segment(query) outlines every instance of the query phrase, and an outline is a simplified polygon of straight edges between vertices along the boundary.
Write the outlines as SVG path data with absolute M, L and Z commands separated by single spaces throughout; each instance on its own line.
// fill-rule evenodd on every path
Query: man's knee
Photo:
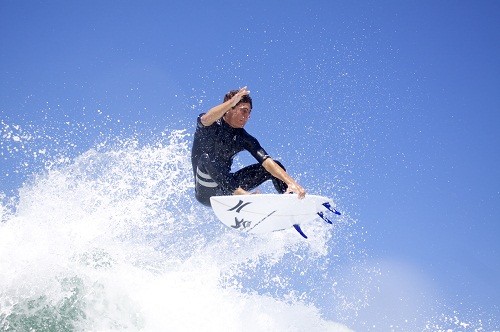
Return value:
M 210 161 L 209 155 L 207 153 L 203 153 L 200 157 L 200 158 L 202 162 L 206 162 Z

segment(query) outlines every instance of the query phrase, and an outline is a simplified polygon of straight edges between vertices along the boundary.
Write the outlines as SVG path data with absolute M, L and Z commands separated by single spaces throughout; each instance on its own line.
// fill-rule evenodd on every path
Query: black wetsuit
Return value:
M 284 193 L 287 187 L 285 183 L 271 175 L 261 164 L 269 157 L 266 151 L 261 147 L 259 142 L 242 128 L 234 128 L 228 125 L 224 120 L 220 119 L 209 126 L 204 126 L 201 122 L 202 113 L 197 120 L 197 126 L 194 136 L 191 156 L 195 183 L 195 195 L 197 200 L 205 205 L 210 206 L 210 197 L 217 195 L 230 195 L 239 187 L 247 191 L 252 190 L 267 180 L 272 180 L 276 190 L 280 193 Z M 231 173 L 231 168 L 234 156 L 243 150 L 247 150 L 259 162 L 243 168 L 237 172 Z M 283 168 L 282 164 L 276 161 Z

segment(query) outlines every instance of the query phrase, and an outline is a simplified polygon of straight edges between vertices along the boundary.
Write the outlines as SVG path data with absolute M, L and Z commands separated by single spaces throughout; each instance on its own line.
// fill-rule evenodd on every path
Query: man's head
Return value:
M 243 128 L 249 119 L 252 108 L 252 98 L 248 95 L 244 95 L 238 103 L 225 114 L 223 118 L 231 127 L 236 128 Z M 224 96 L 224 102 L 229 100 L 240 90 L 232 90 Z

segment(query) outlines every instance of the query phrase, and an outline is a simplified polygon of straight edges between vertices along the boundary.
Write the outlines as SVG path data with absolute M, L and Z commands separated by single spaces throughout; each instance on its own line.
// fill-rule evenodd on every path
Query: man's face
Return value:
M 240 103 L 235 107 L 230 110 L 224 115 L 224 119 L 231 127 L 236 128 L 243 128 L 249 119 L 251 111 L 250 104 L 248 103 Z

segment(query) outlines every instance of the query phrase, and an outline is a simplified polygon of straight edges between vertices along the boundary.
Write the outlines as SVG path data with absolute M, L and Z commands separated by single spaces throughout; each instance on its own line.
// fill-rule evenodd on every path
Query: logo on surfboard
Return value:
M 251 226 L 252 221 L 244 220 L 244 218 L 243 218 L 240 220 L 239 221 L 237 217 L 235 217 L 235 225 L 231 225 L 231 227 L 237 229 L 242 228 L 244 229 Z
M 253 202 L 246 202 L 245 204 L 243 200 L 239 200 L 239 202 L 232 208 L 227 211 L 231 211 L 235 210 L 239 214 L 242 209 L 242 208 L 252 203 Z
M 243 218 L 240 219 L 242 220 L 238 220 L 238 217 L 235 217 L 235 225 L 231 225 L 231 227 L 237 229 L 241 228 L 244 229 L 251 226 L 252 222 L 253 221 L 246 220 Z M 227 210 L 230 211 L 235 211 L 236 213 L 240 213 L 243 208 L 248 205 L 252 203 L 253 202 L 246 202 L 246 204 L 243 200 L 239 200 L 239 202 L 233 207 Z

